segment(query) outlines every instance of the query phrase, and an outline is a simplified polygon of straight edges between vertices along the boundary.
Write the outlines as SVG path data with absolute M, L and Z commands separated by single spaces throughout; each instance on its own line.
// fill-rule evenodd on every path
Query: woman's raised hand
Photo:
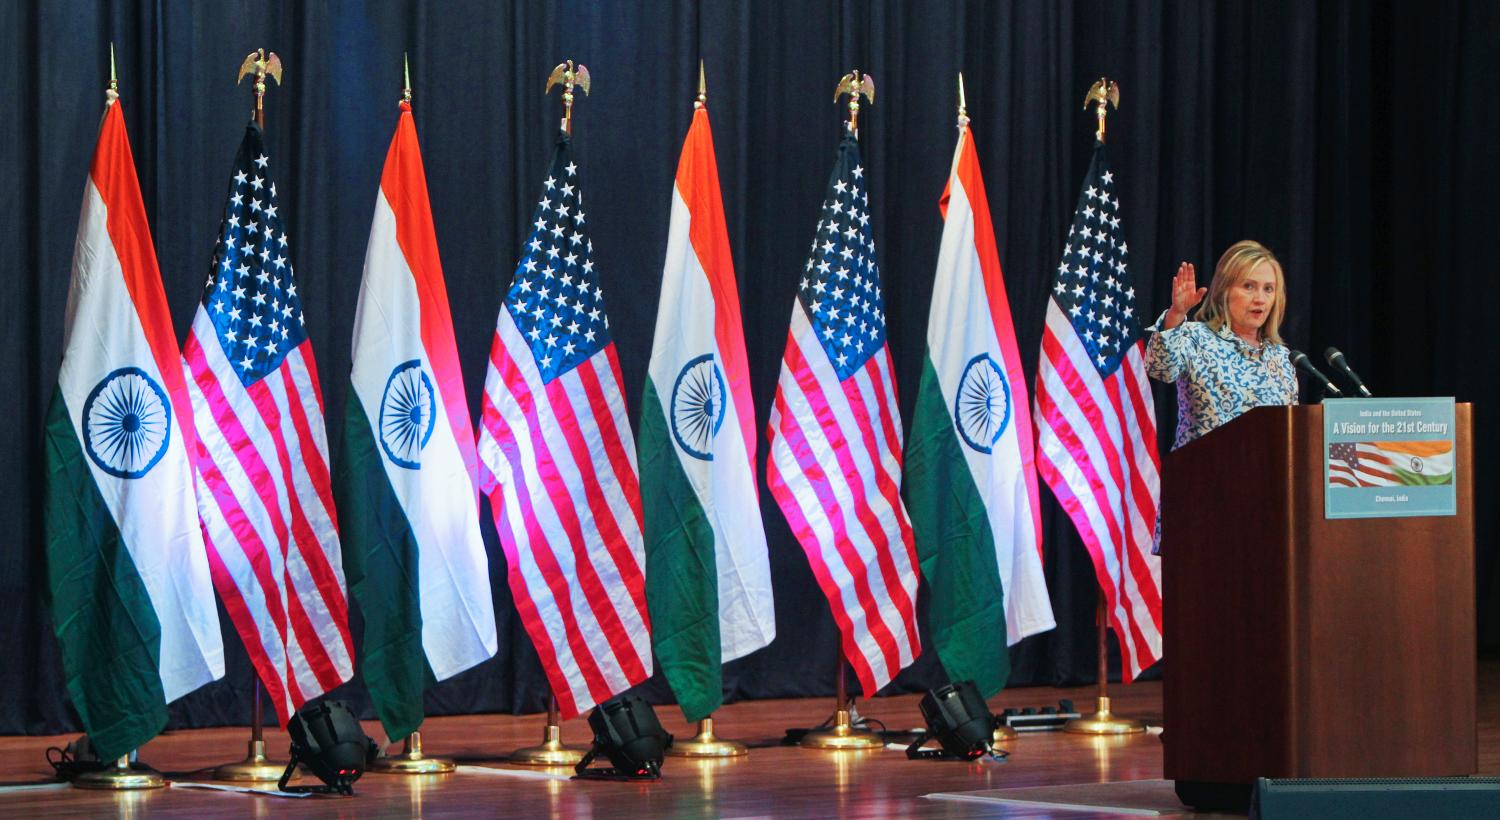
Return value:
M 1194 265 L 1182 261 L 1172 282 L 1172 303 L 1167 316 L 1165 324 L 1169 329 L 1186 320 L 1187 313 L 1201 302 L 1207 291 L 1207 287 L 1197 287 Z

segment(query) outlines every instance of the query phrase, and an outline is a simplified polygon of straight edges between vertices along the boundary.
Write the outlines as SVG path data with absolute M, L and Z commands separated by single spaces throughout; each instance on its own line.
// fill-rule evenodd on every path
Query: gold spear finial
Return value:
M 1112 106 L 1117 109 L 1119 105 L 1119 91 L 1118 84 L 1105 77 L 1101 78 L 1093 84 L 1087 92 L 1083 106 L 1085 110 L 1092 104 L 1096 105 L 1098 125 L 1095 138 L 1101 143 L 1105 142 L 1108 107 Z
M 694 104 L 695 110 L 706 107 L 706 78 L 704 68 L 704 61 L 700 58 L 699 70 L 698 94 Z
M 958 127 L 963 128 L 969 124 L 969 118 L 967 115 L 965 90 L 963 76 L 961 70 L 958 74 Z
M 118 98 L 118 84 L 114 46 L 111 40 L 110 47 L 110 78 L 106 93 L 107 105 L 112 105 Z
M 857 138 L 858 132 L 858 115 L 860 108 L 859 97 L 862 93 L 871 105 L 875 101 L 875 89 L 873 78 L 867 74 L 862 75 L 860 71 L 855 69 L 842 77 L 836 89 L 835 96 L 836 104 L 844 94 L 850 94 L 848 105 L 849 115 L 848 128 Z
M 403 93 L 403 101 L 409 105 L 412 100 L 412 89 L 410 77 L 409 60 L 409 55 L 403 51 L 404 82 Z
M 246 56 L 241 66 L 237 78 L 238 85 L 247 75 L 255 75 L 254 90 L 256 97 L 255 117 L 258 125 L 264 128 L 264 115 L 263 100 L 267 87 L 266 81 L 267 75 L 281 85 L 283 71 L 280 59 L 274 52 L 268 53 L 263 49 L 258 49 Z
M 560 125 L 564 133 L 571 135 L 571 113 L 575 98 L 573 91 L 575 87 L 581 88 L 586 96 L 590 91 L 591 79 L 587 68 L 580 63 L 575 67 L 573 60 L 568 60 L 555 67 L 549 76 L 544 93 L 550 93 L 551 88 L 559 83 L 563 85 L 564 116 Z

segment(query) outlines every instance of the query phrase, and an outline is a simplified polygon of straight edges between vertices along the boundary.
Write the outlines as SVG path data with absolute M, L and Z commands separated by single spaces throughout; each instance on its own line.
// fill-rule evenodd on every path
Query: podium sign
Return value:
M 1324 401 L 1324 477 L 1325 517 L 1329 519 L 1429 516 L 1451 516 L 1456 514 L 1456 435 L 1454 398 L 1363 399 L 1340 399 Z

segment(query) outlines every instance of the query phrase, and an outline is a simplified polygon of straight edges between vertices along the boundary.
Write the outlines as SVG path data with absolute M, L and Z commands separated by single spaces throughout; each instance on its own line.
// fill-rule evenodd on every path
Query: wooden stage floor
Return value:
M 1073 818 L 1113 815 L 1021 809 L 921 799 L 929 793 L 1156 779 L 1162 776 L 1162 744 L 1155 733 L 1102 740 L 1058 733 L 1027 734 L 1010 746 L 1010 760 L 1000 763 L 909 761 L 896 750 L 847 755 L 777 745 L 786 727 L 815 725 L 830 712 L 832 698 L 744 702 L 725 707 L 716 716 L 717 731 L 752 745 L 749 757 L 711 763 L 667 758 L 662 781 L 646 784 L 533 779 L 475 774 L 416 777 L 371 774 L 358 781 L 353 798 L 312 797 L 301 800 L 176 788 L 129 794 L 95 793 L 72 788 L 0 793 L 0 812 L 9 817 L 70 816 L 183 817 L 329 817 L 484 816 L 624 818 L 720 816 L 855 817 L 1053 816 Z M 543 716 L 480 715 L 430 718 L 422 730 L 426 751 L 475 765 L 501 767 L 504 753 L 540 740 Z M 148 743 L 141 759 L 179 779 L 196 779 L 191 771 L 243 757 L 248 730 L 242 727 L 172 732 Z M 1479 664 L 1479 773 L 1500 776 L 1500 659 Z M 71 737 L 0 737 L 0 785 L 43 782 L 51 776 L 42 752 Z M 1150 682 L 1111 688 L 1116 711 L 1159 726 L 1161 720 L 1161 684 Z M 992 708 L 1040 706 L 1068 696 L 1082 708 L 1092 702 L 1090 688 L 1064 689 L 1037 687 L 1005 691 L 991 701 Z M 862 701 L 859 711 L 899 730 L 921 724 L 915 695 Z M 674 706 L 657 709 L 666 729 L 681 738 L 692 735 Z M 579 719 L 563 725 L 565 742 L 587 743 L 587 722 Z M 266 737 L 273 756 L 285 760 L 286 736 L 270 729 Z

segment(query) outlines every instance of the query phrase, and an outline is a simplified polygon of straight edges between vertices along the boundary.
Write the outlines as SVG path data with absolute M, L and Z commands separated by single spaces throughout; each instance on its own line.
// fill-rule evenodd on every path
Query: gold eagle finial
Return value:
M 586 66 L 581 64 L 575 65 L 573 60 L 568 60 L 554 67 L 548 78 L 544 92 L 548 94 L 555 85 L 562 84 L 563 90 L 564 115 L 561 126 L 565 133 L 571 134 L 571 112 L 575 98 L 574 88 L 580 88 L 586 96 L 590 92 L 591 78 Z
M 1118 110 L 1119 102 L 1119 85 L 1105 77 L 1102 77 L 1091 86 L 1086 95 L 1083 106 L 1085 110 L 1091 105 L 1097 105 L 1098 128 L 1096 132 L 1096 139 L 1101 143 L 1105 141 L 1107 112 L 1110 105 Z
M 282 84 L 283 68 L 279 56 L 273 52 L 268 53 L 262 48 L 248 54 L 239 69 L 236 81 L 238 85 L 245 77 L 253 74 L 255 78 L 254 87 L 256 98 L 255 116 L 257 123 L 264 127 L 264 118 L 263 99 L 267 89 L 266 79 L 268 76 L 278 84 Z
M 872 77 L 855 69 L 843 76 L 837 85 L 834 100 L 836 104 L 847 93 L 850 97 L 848 107 L 850 115 L 848 129 L 857 135 L 858 131 L 858 115 L 860 108 L 859 98 L 862 93 L 871 105 L 875 100 L 875 85 Z

